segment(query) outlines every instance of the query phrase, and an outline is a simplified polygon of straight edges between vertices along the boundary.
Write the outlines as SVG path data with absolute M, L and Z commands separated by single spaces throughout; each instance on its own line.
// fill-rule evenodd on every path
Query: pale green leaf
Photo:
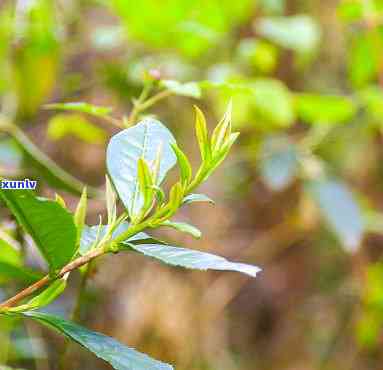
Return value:
M 261 147 L 260 156 L 260 173 L 263 180 L 272 190 L 279 191 L 287 187 L 294 179 L 297 176 L 299 168 L 299 158 L 298 153 L 293 143 L 291 143 L 287 136 L 277 136 L 275 137 L 271 137 L 265 140 Z
M 356 87 L 362 87 L 368 83 L 373 81 L 376 77 L 380 68 L 381 52 L 379 47 L 376 46 L 381 44 L 380 36 L 376 33 L 364 33 L 356 35 L 353 40 L 350 47 L 348 59 L 349 75 L 352 84 Z
M 82 194 L 76 209 L 74 216 L 74 221 L 77 228 L 78 241 L 80 240 L 82 232 L 82 230 L 85 224 L 85 222 L 87 211 L 87 189 L 88 188 L 84 187 Z
M 123 243 L 128 247 L 147 256 L 161 261 L 167 264 L 191 269 L 208 270 L 237 271 L 251 276 L 256 278 L 257 273 L 262 270 L 258 267 L 241 263 L 231 262 L 222 257 L 208 253 L 189 249 L 176 247 L 163 244 L 154 244 L 149 242 L 148 244 L 142 244 L 142 241 L 136 242 L 128 241 Z
M 167 173 L 176 163 L 176 158 L 170 144 L 176 141 L 168 129 L 157 120 L 147 119 L 130 128 L 123 130 L 112 138 L 108 146 L 107 153 L 107 165 L 109 173 L 119 196 L 126 208 L 130 216 L 133 217 L 141 211 L 144 201 L 143 197 L 140 193 L 137 175 L 138 171 L 138 162 L 139 158 L 144 158 L 149 165 L 155 162 L 159 147 L 161 147 L 161 158 L 156 181 L 156 185 L 159 185 L 164 179 Z
M 108 224 L 109 225 L 114 223 L 117 217 L 117 204 L 116 206 L 117 197 L 112 184 L 110 180 L 108 175 L 106 175 L 106 204 L 107 208 Z
M 57 140 L 61 139 L 66 136 L 72 135 L 88 143 L 93 144 L 101 144 L 105 143 L 106 139 L 106 132 L 101 128 L 91 123 L 81 115 L 67 114 L 59 114 L 51 118 L 48 124 L 48 128 L 47 133 L 49 137 L 53 140 Z
M 181 179 L 183 183 L 184 184 L 188 184 L 190 181 L 192 177 L 192 169 L 189 161 L 187 157 L 184 153 L 178 146 L 176 143 L 172 143 L 172 148 L 177 158 L 178 163 L 180 170 Z
M 284 127 L 288 127 L 294 123 L 295 116 L 292 95 L 285 85 L 280 81 L 272 79 L 262 79 L 264 78 L 255 80 L 251 85 L 254 99 L 253 105 L 260 118 L 277 126 Z
M 215 202 L 207 196 L 203 194 L 190 194 L 183 198 L 183 204 L 188 204 L 196 202 L 207 202 L 213 204 L 215 204 Z
M 312 17 L 305 15 L 295 15 L 297 16 L 281 17 L 270 17 L 257 19 L 256 30 L 260 35 L 265 37 L 282 47 L 305 53 L 314 51 L 318 47 L 321 36 L 321 31 L 318 24 Z
M 200 88 L 198 84 L 194 82 L 182 83 L 179 82 L 174 80 L 163 80 L 162 82 L 161 80 L 161 85 L 175 94 L 178 95 L 190 97 L 197 98 L 197 99 L 201 97 L 201 92 Z
M 148 164 L 143 158 L 139 158 L 138 163 L 138 177 L 140 194 L 143 198 L 143 203 L 142 210 L 144 213 L 149 210 L 153 203 L 154 197 L 154 179 Z
M 345 184 L 330 180 L 312 180 L 307 185 L 307 189 L 318 205 L 324 218 L 335 233 L 347 251 L 355 252 L 361 243 L 364 231 L 364 223 L 362 218 L 361 211 L 352 194 Z
M 195 120 L 195 127 L 196 135 L 200 150 L 202 160 L 205 161 L 209 160 L 211 156 L 211 150 L 209 141 L 206 121 L 205 117 L 203 113 L 198 107 L 194 106 L 195 110 L 196 117 Z
M 67 103 L 56 103 L 48 104 L 44 106 L 47 109 L 51 109 L 71 111 L 75 111 L 85 113 L 96 116 L 101 117 L 105 117 L 113 110 L 109 107 L 98 106 L 82 102 L 69 102 Z
M 67 208 L 65 200 L 58 194 L 56 192 L 55 197 L 55 201 L 60 204 L 63 208 Z
M 357 107 L 355 103 L 350 98 L 336 95 L 324 95 L 304 93 L 295 95 L 295 99 L 297 114 L 303 121 L 314 124 L 333 124 L 346 122 L 352 119 L 356 113 Z
M 161 226 L 165 226 L 170 227 L 178 231 L 186 233 L 191 235 L 195 238 L 199 239 L 202 235 L 201 231 L 192 225 L 182 222 L 174 222 L 167 220 L 162 223 Z
M 215 128 L 212 134 L 211 141 L 211 146 L 213 153 L 219 151 L 219 150 L 222 146 L 228 139 L 231 133 L 231 127 L 232 105 L 232 101 L 230 101 L 222 119 Z

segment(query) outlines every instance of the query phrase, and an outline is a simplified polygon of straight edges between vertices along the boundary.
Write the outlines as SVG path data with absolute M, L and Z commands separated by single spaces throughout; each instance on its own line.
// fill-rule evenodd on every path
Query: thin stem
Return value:
M 120 128 L 124 128 L 124 126 L 121 120 L 115 118 L 110 116 L 104 116 L 103 119 L 109 123 L 111 123 L 111 124 Z
M 143 95 L 140 96 L 140 97 L 135 104 L 131 113 L 128 118 L 128 120 L 129 124 L 133 124 L 137 118 L 138 114 L 144 111 L 161 100 L 171 95 L 173 93 L 169 90 L 165 90 L 158 93 L 145 101 L 147 94 Z M 144 99 L 141 97 L 144 96 Z
M 145 110 L 155 104 L 159 101 L 173 94 L 170 90 L 164 90 L 155 95 L 149 99 L 144 103 L 141 105 L 140 110 L 141 111 Z

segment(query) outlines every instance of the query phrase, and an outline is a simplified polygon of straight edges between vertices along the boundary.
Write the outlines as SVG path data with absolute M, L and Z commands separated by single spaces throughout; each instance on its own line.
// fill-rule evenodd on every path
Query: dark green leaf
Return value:
M 170 132 L 163 124 L 156 120 L 150 119 L 146 119 L 134 126 L 124 130 L 119 133 L 112 138 L 108 146 L 107 153 L 107 165 L 109 173 L 120 198 L 128 211 L 130 216 L 132 217 L 138 214 L 143 206 L 144 200 L 139 188 L 139 184 L 137 175 L 138 171 L 138 162 L 139 158 L 145 159 L 149 164 L 153 164 L 159 150 L 161 154 L 161 157 L 156 186 L 159 185 L 164 179 L 167 173 L 176 163 L 176 157 L 171 147 L 171 143 L 176 142 L 173 136 Z
M 10 281 L 16 281 L 20 282 L 24 284 L 32 284 L 36 282 L 42 278 L 43 274 L 39 272 L 23 267 L 15 265 L 0 261 L 0 282 L 3 283 Z
M 77 232 L 72 215 L 57 202 L 43 198 L 39 198 L 34 195 L 32 191 L 19 189 L 15 190 L 0 189 L 0 195 L 17 220 L 31 236 L 35 242 L 41 253 L 49 264 L 51 270 L 56 270 L 62 267 L 70 261 L 76 252 L 76 246 Z
M 64 319 L 43 313 L 33 312 L 28 312 L 23 315 L 33 319 L 47 326 L 55 329 L 70 339 L 76 342 L 110 364 L 117 370 L 173 370 L 172 366 L 153 359 L 146 355 L 124 345 L 114 339 L 99 333 L 91 331 Z

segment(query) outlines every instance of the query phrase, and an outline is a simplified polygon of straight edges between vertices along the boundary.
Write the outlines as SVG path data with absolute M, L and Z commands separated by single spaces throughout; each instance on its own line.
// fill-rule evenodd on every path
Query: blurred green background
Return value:
M 85 102 L 113 108 L 113 117 L 127 116 L 147 77 L 158 79 L 157 85 L 170 93 L 149 111 L 172 129 L 195 166 L 199 161 L 196 143 L 191 138 L 193 130 L 193 103 L 205 111 L 211 127 L 218 121 L 231 97 L 234 105 L 233 124 L 242 134 L 230 157 L 202 191 L 217 201 L 214 207 L 202 204 L 184 209 L 179 217 L 203 229 L 204 237 L 199 241 L 167 231 L 160 235 L 186 245 L 261 266 L 264 270 L 254 281 L 236 274 L 200 273 L 169 269 L 135 255 L 109 256 L 100 263 L 90 281 L 81 315 L 82 323 L 185 370 L 242 370 L 381 369 L 383 358 L 383 161 L 383 0 L 134 0 L 0 0 L 0 116 L 18 125 L 20 132 L 12 138 L 0 127 L 0 176 L 20 178 L 31 176 L 39 180 L 41 194 L 52 196 L 58 191 L 71 209 L 75 207 L 82 181 L 100 189 L 104 184 L 106 140 L 118 129 L 100 118 L 76 112 L 60 112 L 44 109 L 45 104 L 56 102 Z M 42 370 L 56 369 L 63 340 L 36 326 L 0 319 L 0 362 L 19 368 Z M 0 232 L 16 236 L 25 247 L 22 261 L 0 254 L 0 296 L 4 298 L 27 284 L 31 276 L 11 276 L 4 266 L 25 264 L 36 269 L 45 269 L 29 240 L 23 240 L 5 208 L 0 208 Z M 105 369 L 109 366 L 73 345 L 67 369 Z M 68 292 L 49 310 L 66 315 L 72 308 L 78 276 L 73 274 Z M 97 223 L 99 214 L 106 215 L 102 200 L 91 200 L 89 223 Z M 74 176 L 68 179 L 48 158 Z

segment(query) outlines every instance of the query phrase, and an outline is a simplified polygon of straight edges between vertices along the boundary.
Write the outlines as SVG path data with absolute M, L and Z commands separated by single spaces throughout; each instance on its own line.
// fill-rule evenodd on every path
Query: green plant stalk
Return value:
M 137 102 L 135 104 L 128 118 L 128 120 L 129 124 L 133 124 L 137 118 L 138 114 L 144 111 L 149 108 L 155 104 L 159 101 L 173 94 L 170 90 L 164 90 L 146 100 L 146 95 L 141 95 Z M 145 90 L 144 88 L 143 93 Z M 144 98 L 141 97 L 144 96 Z
M 61 168 L 36 146 L 17 126 L 10 122 L 4 117 L 0 115 L 0 130 L 14 138 L 19 145 L 35 160 L 42 165 L 47 168 L 58 178 L 64 183 L 78 192 L 81 193 L 83 188 L 86 186 L 85 184 L 68 173 Z M 102 193 L 98 189 L 87 186 L 89 191 L 89 195 L 98 198 L 102 197 Z

